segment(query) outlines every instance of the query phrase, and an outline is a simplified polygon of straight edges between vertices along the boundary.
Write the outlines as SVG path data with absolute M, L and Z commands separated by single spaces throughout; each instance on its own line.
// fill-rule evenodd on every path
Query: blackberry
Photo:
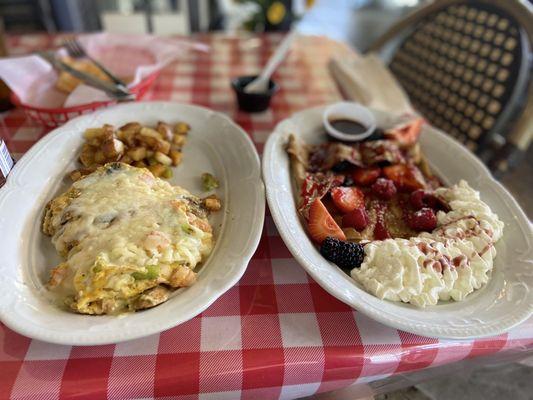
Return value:
M 341 173 L 348 170 L 352 165 L 351 163 L 346 160 L 343 160 L 336 164 L 331 168 L 333 172 Z
M 321 246 L 320 251 L 323 257 L 332 262 L 344 270 L 350 270 L 354 268 L 359 268 L 363 261 L 364 257 L 364 253 L 363 246 L 359 244 L 340 240 L 333 237 L 327 237 L 323 242 Z

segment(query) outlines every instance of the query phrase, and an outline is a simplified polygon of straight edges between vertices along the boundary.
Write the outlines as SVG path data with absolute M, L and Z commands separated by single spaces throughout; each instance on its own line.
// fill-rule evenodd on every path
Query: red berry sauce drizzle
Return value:
M 386 203 L 379 201 L 375 203 L 376 221 L 374 229 L 374 238 L 377 240 L 384 240 L 390 238 L 392 238 L 385 224 L 384 215 L 388 207 Z
M 479 252 L 475 252 L 469 257 L 465 255 L 459 255 L 451 259 L 446 255 L 441 253 L 436 246 L 436 243 L 429 243 L 423 242 L 416 244 L 419 250 L 424 254 L 430 258 L 423 262 L 424 267 L 431 267 L 437 272 L 442 273 L 446 268 L 451 269 L 465 267 L 470 265 L 471 259 L 477 255 L 481 257 L 495 244 L 491 241 Z M 438 228 L 439 234 L 446 239 L 463 239 L 478 235 L 482 230 L 489 236 L 492 237 L 493 233 L 490 229 L 481 229 L 480 223 L 472 216 L 466 216 L 450 221 L 446 224 Z M 446 227 L 461 220 L 470 220 L 473 226 L 469 227 L 463 234 L 450 235 L 446 233 Z
M 427 256 L 432 257 L 423 261 L 423 266 L 424 268 L 432 267 L 435 271 L 439 273 L 443 273 L 446 268 L 451 269 L 455 267 L 455 259 L 452 261 L 447 255 L 443 254 L 436 248 L 434 243 L 429 243 L 421 242 L 416 245 L 421 252 Z

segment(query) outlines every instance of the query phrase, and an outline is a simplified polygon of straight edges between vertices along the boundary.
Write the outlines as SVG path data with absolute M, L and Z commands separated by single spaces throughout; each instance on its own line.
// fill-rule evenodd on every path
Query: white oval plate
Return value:
M 496 245 L 497 252 L 492 277 L 487 285 L 469 296 L 462 302 L 451 302 L 421 309 L 411 305 L 381 300 L 366 292 L 353 279 L 338 268 L 324 259 L 310 240 L 297 214 L 291 183 L 289 160 L 284 148 L 290 133 L 298 134 L 308 143 L 324 142 L 322 120 L 323 106 L 300 112 L 279 123 L 267 142 L 263 156 L 263 175 L 267 193 L 267 200 L 275 223 L 285 243 L 293 255 L 308 273 L 328 292 L 340 300 L 377 321 L 395 328 L 421 335 L 433 337 L 463 339 L 501 334 L 528 318 L 533 311 L 533 235 L 528 219 L 510 194 L 493 178 L 483 164 L 460 144 L 435 128 L 425 126 L 420 141 L 423 150 L 435 171 L 450 185 L 464 178 L 472 187 L 481 192 L 481 196 L 505 223 L 504 236 Z M 375 111 L 378 126 L 389 125 L 392 117 Z
M 0 191 L 0 319 L 10 328 L 26 336 L 49 342 L 72 345 L 90 345 L 114 343 L 153 334 L 173 327 L 192 318 L 203 311 L 241 278 L 260 240 L 264 218 L 264 187 L 261 179 L 259 158 L 253 144 L 246 133 L 227 117 L 204 108 L 167 102 L 146 102 L 120 105 L 75 119 L 50 133 L 31 148 L 14 167 L 5 185 Z M 194 194 L 201 195 L 200 175 L 204 172 L 211 172 L 220 180 L 220 186 L 216 193 L 222 199 L 223 209 L 210 217 L 215 233 L 216 245 L 211 255 L 199 271 L 197 282 L 191 287 L 174 292 L 170 300 L 152 309 L 119 317 L 78 315 L 61 309 L 52 304 L 49 293 L 44 287 L 49 269 L 60 261 L 49 238 L 41 233 L 40 226 L 43 209 L 47 201 L 68 188 L 68 180 L 64 179 L 66 172 L 76 168 L 76 159 L 82 143 L 82 134 L 85 129 L 108 123 L 118 126 L 130 121 L 138 121 L 145 124 L 154 124 L 160 120 L 170 122 L 185 121 L 192 126 L 184 150 L 182 164 L 175 169 L 171 183 L 185 187 Z

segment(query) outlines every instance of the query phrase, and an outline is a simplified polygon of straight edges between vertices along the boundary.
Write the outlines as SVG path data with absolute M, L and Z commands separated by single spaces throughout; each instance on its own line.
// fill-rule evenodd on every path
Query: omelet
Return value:
M 134 167 L 121 163 L 109 163 L 74 183 L 69 190 L 48 203 L 45 209 L 42 226 L 43 233 L 50 236 L 53 244 L 64 261 L 51 270 L 48 288 L 59 295 L 67 306 L 75 312 L 85 314 L 115 314 L 149 308 L 166 301 L 173 289 L 192 285 L 196 279 L 195 268 L 208 257 L 214 245 L 213 233 L 203 201 L 186 190 L 155 177 L 148 169 Z

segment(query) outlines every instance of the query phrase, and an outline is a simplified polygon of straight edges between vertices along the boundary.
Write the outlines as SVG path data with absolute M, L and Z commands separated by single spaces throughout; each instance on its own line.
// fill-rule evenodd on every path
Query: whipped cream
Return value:
M 425 232 L 409 239 L 390 239 L 372 242 L 365 245 L 365 258 L 360 267 L 351 270 L 351 276 L 363 285 L 367 291 L 382 299 L 410 303 L 420 307 L 437 304 L 439 300 L 464 300 L 466 296 L 483 285 L 489 280 L 496 252 L 494 245 L 502 236 L 504 224 L 479 197 L 479 193 L 470 187 L 467 182 L 461 181 L 458 185 L 448 188 L 439 188 L 434 192 L 449 203 L 450 212 L 438 211 L 437 216 L 437 228 L 430 233 Z

